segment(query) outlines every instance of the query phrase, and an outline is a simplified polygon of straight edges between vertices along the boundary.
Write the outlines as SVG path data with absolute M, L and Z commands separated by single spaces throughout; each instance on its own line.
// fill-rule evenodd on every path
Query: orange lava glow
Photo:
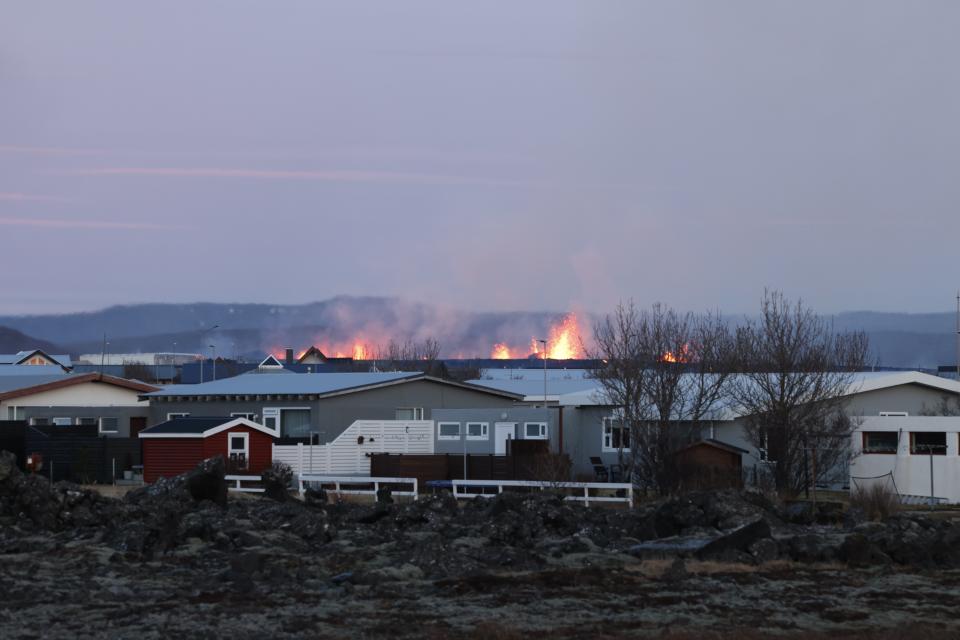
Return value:
M 581 343 L 579 322 L 575 313 L 569 313 L 549 328 L 545 352 L 542 348 L 542 343 L 536 338 L 531 338 L 529 346 L 526 350 L 522 347 L 511 347 L 504 343 L 496 343 L 492 349 L 490 357 L 494 359 L 506 359 L 526 357 L 520 354 L 526 353 L 535 357 L 562 360 L 583 358 L 585 354 Z
M 685 363 L 690 361 L 690 352 L 689 345 L 684 345 L 679 351 L 679 353 L 675 354 L 671 351 L 667 351 L 662 355 L 661 360 L 662 362 L 675 363 Z

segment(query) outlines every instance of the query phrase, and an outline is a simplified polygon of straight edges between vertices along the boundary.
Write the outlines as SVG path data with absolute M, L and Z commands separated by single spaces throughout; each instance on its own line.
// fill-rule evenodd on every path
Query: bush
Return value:
M 878 482 L 865 487 L 858 485 L 851 494 L 850 503 L 851 508 L 859 508 L 868 520 L 882 520 L 897 512 L 900 507 L 899 496 L 886 483 Z

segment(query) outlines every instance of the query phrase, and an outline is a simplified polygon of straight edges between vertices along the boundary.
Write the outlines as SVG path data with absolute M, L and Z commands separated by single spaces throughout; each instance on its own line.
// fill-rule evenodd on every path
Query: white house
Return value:
M 960 503 L 960 417 L 945 417 L 888 415 L 865 417 L 852 435 L 850 473 L 851 488 L 860 487 L 868 488 L 879 483 L 903 495 L 928 497 L 932 495 L 942 502 Z

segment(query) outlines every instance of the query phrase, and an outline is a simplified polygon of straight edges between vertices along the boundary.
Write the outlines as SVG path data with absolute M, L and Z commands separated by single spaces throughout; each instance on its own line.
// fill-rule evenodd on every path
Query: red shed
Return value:
M 171 477 L 190 470 L 203 460 L 221 454 L 227 461 L 228 473 L 258 475 L 272 464 L 272 446 L 276 432 L 244 418 L 202 418 L 182 417 L 155 425 L 140 432 L 139 436 L 142 440 L 144 472 L 144 480 L 149 483 L 161 477 Z

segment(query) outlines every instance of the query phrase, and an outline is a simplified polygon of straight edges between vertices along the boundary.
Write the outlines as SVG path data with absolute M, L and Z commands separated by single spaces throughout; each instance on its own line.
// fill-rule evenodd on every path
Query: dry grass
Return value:
M 899 496 L 886 484 L 878 482 L 866 487 L 858 487 L 850 494 L 850 507 L 860 508 L 869 520 L 882 520 L 886 518 L 900 510 Z

